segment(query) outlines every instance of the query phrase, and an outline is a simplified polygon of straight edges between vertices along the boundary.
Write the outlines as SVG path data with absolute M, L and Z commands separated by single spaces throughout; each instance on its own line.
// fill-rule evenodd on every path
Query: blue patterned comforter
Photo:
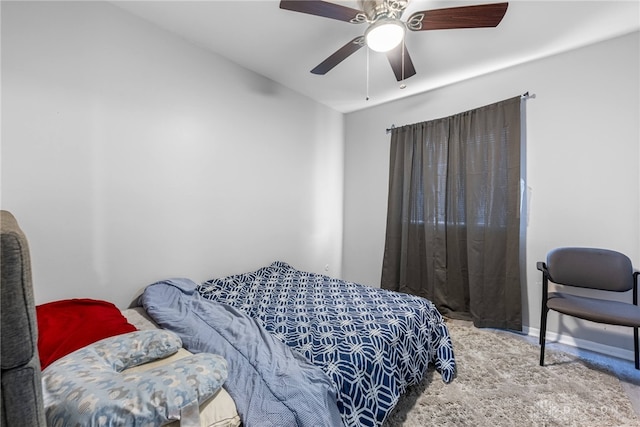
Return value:
M 380 426 L 408 386 L 419 383 L 429 365 L 433 365 L 446 383 L 452 381 L 457 372 L 449 333 L 441 315 L 430 301 L 419 297 L 352 283 L 317 274 L 299 271 L 283 262 L 277 262 L 253 272 L 207 281 L 196 289 L 204 298 L 234 306 L 254 318 L 273 335 L 305 356 L 309 361 L 318 366 L 332 379 L 338 391 L 338 405 L 345 426 Z

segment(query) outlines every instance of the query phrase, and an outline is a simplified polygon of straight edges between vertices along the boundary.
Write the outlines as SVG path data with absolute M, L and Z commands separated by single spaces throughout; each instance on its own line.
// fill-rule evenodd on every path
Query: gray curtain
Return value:
M 419 295 L 433 301 L 443 315 L 473 320 L 475 326 L 522 330 L 519 253 L 520 243 L 520 166 L 521 130 L 521 97 L 516 97 L 449 117 L 392 129 L 391 141 L 389 194 L 386 237 L 381 286 L 387 289 Z

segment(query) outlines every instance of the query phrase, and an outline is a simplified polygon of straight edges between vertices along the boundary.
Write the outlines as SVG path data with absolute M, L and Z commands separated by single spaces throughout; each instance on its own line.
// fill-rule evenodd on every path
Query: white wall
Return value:
M 109 4 L 93 2 L 2 2 L 2 87 L 1 206 L 14 213 L 29 239 L 33 268 L 36 303 L 82 297 L 106 299 L 124 307 L 143 286 L 168 277 L 188 277 L 197 281 L 258 268 L 280 258 L 303 270 L 322 271 L 328 263 L 330 274 L 340 275 L 343 185 L 343 115 L 188 43 Z
M 400 101 L 346 115 L 345 186 L 345 212 L 343 256 L 343 278 L 379 287 L 383 252 L 388 184 L 389 138 L 384 129 L 394 124 L 398 126 L 447 116 L 518 95 L 528 91 L 536 94 L 536 98 L 527 101 L 527 181 L 532 190 L 526 249 L 527 283 L 523 284 L 524 324 L 534 329 L 539 327 L 540 303 L 540 274 L 535 268 L 536 261 L 544 261 L 547 251 L 558 246 L 589 246 L 609 248 L 626 253 L 640 269 L 640 175 L 638 166 L 640 157 L 640 37 L 637 33 L 467 81 Z M 564 319 L 559 322 L 557 315 L 550 314 L 549 330 L 631 350 L 631 328 L 614 328 Z M 602 329 L 615 330 L 601 335 Z

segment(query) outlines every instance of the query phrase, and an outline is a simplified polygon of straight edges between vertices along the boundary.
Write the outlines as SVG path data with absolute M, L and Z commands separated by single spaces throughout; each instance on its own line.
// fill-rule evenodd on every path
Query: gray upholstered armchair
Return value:
M 542 272 L 542 299 L 540 344 L 541 348 L 540 365 L 544 366 L 544 356 L 547 315 L 549 310 L 599 323 L 632 327 L 634 335 L 635 368 L 640 370 L 640 358 L 638 329 L 640 325 L 640 308 L 638 304 L 638 277 L 640 272 L 633 269 L 631 261 L 625 254 L 605 249 L 566 247 L 552 250 L 548 253 L 546 262 L 537 262 L 537 269 Z M 626 302 L 581 296 L 565 292 L 548 292 L 548 282 L 568 286 L 588 288 L 620 293 L 631 291 L 631 302 Z
M 29 250 L 26 238 L 12 214 L 3 210 L 0 218 L 1 234 L 1 280 L 0 309 L 1 321 L 0 325 L 1 345 L 0 349 L 1 375 L 1 425 L 5 427 L 22 426 L 45 427 L 46 423 L 42 395 L 41 374 L 37 343 L 37 322 L 32 285 Z

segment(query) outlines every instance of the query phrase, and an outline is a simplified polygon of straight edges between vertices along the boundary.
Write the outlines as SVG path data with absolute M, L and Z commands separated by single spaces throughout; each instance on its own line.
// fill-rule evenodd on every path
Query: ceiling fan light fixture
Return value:
M 365 33 L 365 40 L 368 47 L 377 52 L 388 52 L 400 44 L 404 37 L 405 31 L 405 26 L 401 21 L 394 19 L 380 19 L 368 27 Z

